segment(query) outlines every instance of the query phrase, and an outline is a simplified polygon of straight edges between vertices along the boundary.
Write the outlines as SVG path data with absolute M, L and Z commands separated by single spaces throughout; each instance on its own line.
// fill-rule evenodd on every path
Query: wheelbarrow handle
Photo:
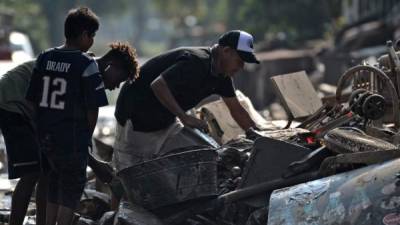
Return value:
M 313 172 L 310 172 L 302 174 L 289 178 L 285 179 L 281 178 L 273 180 L 260 183 L 246 188 L 238 189 L 222 195 L 218 197 L 218 204 L 226 204 L 241 200 L 263 193 L 271 192 L 273 190 L 298 184 L 317 179 L 321 177 L 317 170 Z

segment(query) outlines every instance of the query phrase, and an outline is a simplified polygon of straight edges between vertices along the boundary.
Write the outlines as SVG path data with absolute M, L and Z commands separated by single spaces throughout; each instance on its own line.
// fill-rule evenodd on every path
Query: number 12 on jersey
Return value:
M 63 110 L 65 106 L 65 102 L 57 98 L 64 95 L 66 93 L 67 81 L 63 78 L 58 77 L 53 79 L 52 79 L 48 76 L 44 76 L 43 79 L 43 89 L 42 98 L 40 103 L 40 107 L 45 107 L 47 108 Z M 50 91 L 50 85 L 51 87 L 51 93 L 49 93 Z

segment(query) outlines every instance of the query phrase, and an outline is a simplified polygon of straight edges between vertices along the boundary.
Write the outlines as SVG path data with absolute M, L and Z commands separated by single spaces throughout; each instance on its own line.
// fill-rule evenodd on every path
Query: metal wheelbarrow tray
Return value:
M 217 196 L 217 152 L 214 150 L 207 149 L 205 150 L 194 150 L 166 156 L 127 168 L 118 173 L 121 179 L 129 200 L 150 210 L 169 205 L 203 197 Z

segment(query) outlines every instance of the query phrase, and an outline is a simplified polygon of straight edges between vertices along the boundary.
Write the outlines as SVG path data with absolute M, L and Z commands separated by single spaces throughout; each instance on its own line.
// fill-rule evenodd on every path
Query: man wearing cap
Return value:
M 117 171 L 125 168 L 159 156 L 171 150 L 166 147 L 173 142 L 175 148 L 194 145 L 178 135 L 183 126 L 202 129 L 207 129 L 207 124 L 203 121 L 185 113 L 194 107 L 203 99 L 213 94 L 221 96 L 234 119 L 244 131 L 256 125 L 247 112 L 240 104 L 236 96 L 232 78 L 235 74 L 243 68 L 245 62 L 250 63 L 259 63 L 253 52 L 253 38 L 249 33 L 238 30 L 233 30 L 222 35 L 216 44 L 211 47 L 185 47 L 174 49 L 150 59 L 141 67 L 139 78 L 133 82 L 124 84 L 120 92 L 117 102 L 115 116 L 118 122 L 114 156 Z

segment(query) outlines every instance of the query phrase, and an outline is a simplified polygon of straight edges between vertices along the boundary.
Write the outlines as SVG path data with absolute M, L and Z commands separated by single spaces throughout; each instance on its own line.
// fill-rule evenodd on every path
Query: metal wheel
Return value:
M 400 128 L 399 101 L 397 93 L 393 83 L 389 77 L 381 70 L 378 68 L 372 66 L 366 65 L 359 65 L 351 68 L 346 71 L 340 78 L 338 82 L 336 93 L 336 104 L 340 106 L 340 100 L 342 96 L 342 92 L 344 87 L 346 83 L 350 78 L 354 79 L 355 75 L 364 74 L 370 75 L 372 72 L 372 74 L 376 75 L 379 79 L 383 79 L 384 80 L 389 92 L 392 97 L 393 113 L 393 119 L 395 126 L 396 130 Z M 367 71 L 371 73 L 369 73 L 360 73 L 364 71 Z

